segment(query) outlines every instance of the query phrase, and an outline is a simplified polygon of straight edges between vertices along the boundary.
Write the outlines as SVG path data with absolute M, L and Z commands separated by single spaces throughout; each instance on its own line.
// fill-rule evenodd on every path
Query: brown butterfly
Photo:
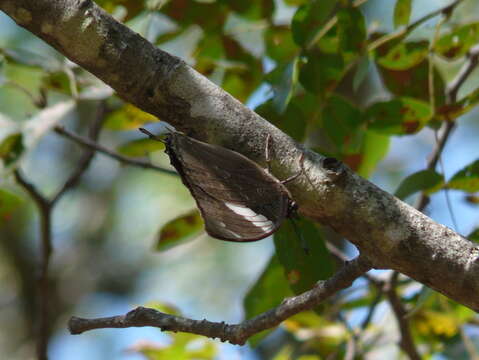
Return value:
M 165 152 L 169 155 L 171 163 L 176 169 L 183 182 L 189 189 L 197 204 L 205 223 L 205 227 L 208 234 L 215 238 L 228 241 L 241 242 L 257 241 L 274 233 L 280 226 L 285 218 L 290 217 L 296 206 L 284 184 L 296 178 L 299 174 L 294 175 L 286 180 L 281 181 L 254 162 L 241 154 L 223 147 L 202 142 L 176 131 L 170 131 L 163 141 L 144 129 L 139 129 L 153 139 L 164 142 L 166 146 Z

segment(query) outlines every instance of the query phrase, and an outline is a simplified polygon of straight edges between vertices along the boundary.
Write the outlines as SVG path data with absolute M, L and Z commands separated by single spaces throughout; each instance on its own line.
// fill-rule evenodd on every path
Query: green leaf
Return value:
M 465 96 L 459 101 L 453 104 L 446 104 L 436 109 L 436 116 L 438 120 L 449 121 L 458 117 L 465 114 L 473 109 L 478 105 L 479 101 L 479 88 L 474 90 L 470 93 Z
M 423 101 L 406 97 L 402 97 L 388 101 L 375 103 L 366 110 L 365 114 L 365 118 L 368 124 L 368 128 L 372 130 L 387 134 L 410 134 L 415 133 L 422 129 L 432 117 L 432 112 L 429 104 Z
M 5 189 L 0 188 L 0 225 L 2 221 L 7 221 L 11 219 L 13 212 L 23 203 L 23 199 L 11 192 Z
M 150 139 L 139 139 L 131 141 L 124 144 L 117 148 L 118 152 L 126 156 L 133 157 L 143 157 L 147 155 L 152 152 L 163 150 L 165 149 L 165 145 L 161 142 L 156 140 Z
M 291 6 L 297 6 L 302 5 L 308 2 L 310 0 L 284 0 L 284 3 Z
M 477 243 L 479 243 L 479 228 L 477 228 L 471 232 L 467 237 L 468 239 Z
M 145 307 L 151 308 L 164 313 L 167 314 L 179 316 L 182 316 L 181 310 L 175 306 L 171 304 L 164 302 L 155 301 L 151 301 L 144 304 Z
M 291 27 L 294 41 L 300 46 L 306 46 L 308 43 L 326 22 L 328 19 L 338 0 L 313 0 L 299 7 L 293 17 Z
M 269 26 L 266 30 L 264 35 L 266 46 L 266 54 L 274 60 L 278 61 L 278 63 L 289 61 L 291 59 L 298 53 L 298 48 L 294 41 L 292 37 L 291 30 L 286 26 Z
M 353 80 L 353 89 L 356 93 L 363 82 L 366 78 L 370 71 L 370 66 L 371 62 L 368 55 L 365 55 L 361 57 L 361 58 L 356 69 L 355 74 Z
M 426 194 L 430 194 L 441 189 L 444 183 L 444 177 L 433 170 L 422 170 L 410 175 L 403 180 L 398 188 L 395 193 L 395 196 L 403 200 L 409 196 L 415 193 L 423 190 Z
M 217 352 L 217 345 L 214 341 L 203 336 L 182 332 L 174 333 L 169 332 L 168 334 L 172 341 L 167 345 L 161 344 L 157 344 L 150 342 L 141 342 L 134 346 L 134 351 L 140 353 L 149 360 L 162 360 L 166 359 L 185 360 L 214 360 Z
M 199 25 L 205 33 L 222 33 L 224 23 L 231 11 L 229 7 L 225 6 L 218 6 L 218 2 L 209 2 L 189 0 L 179 2 L 177 1 L 169 1 L 166 5 L 162 7 L 161 12 L 173 20 L 180 26 L 184 28 L 194 24 Z
M 299 294 L 310 289 L 315 285 L 317 281 L 328 278 L 332 275 L 334 268 L 329 253 L 319 232 L 313 223 L 305 219 L 295 220 L 298 224 L 300 235 L 304 240 L 301 240 L 295 230 L 292 221 L 285 222 L 279 230 L 274 235 L 274 241 L 277 255 L 284 268 L 287 279 L 294 293 Z
M 7 78 L 5 72 L 5 66 L 6 62 L 4 57 L 0 52 L 0 86 L 3 86 L 7 80 Z
M 0 144 L 0 158 L 6 166 L 7 166 L 19 159 L 24 150 L 23 137 L 21 133 L 17 133 L 6 136 Z
M 285 111 L 294 92 L 298 79 L 298 58 L 296 57 L 291 62 L 281 66 L 279 66 L 269 74 L 267 75 L 266 80 L 271 84 L 275 94 L 273 98 L 273 104 L 277 112 L 281 114 Z
M 422 288 L 419 293 L 418 298 L 415 305 L 405 316 L 407 318 L 411 317 L 424 307 L 426 304 L 435 293 L 432 289 L 424 285 L 423 284 Z
M 397 96 L 406 96 L 430 102 L 430 86 L 429 82 L 430 78 L 430 69 L 426 56 L 422 61 L 415 65 L 422 55 L 422 46 L 421 42 L 416 42 L 398 46 L 395 51 L 399 53 L 398 62 L 394 61 L 394 57 L 388 55 L 395 47 L 390 47 L 386 44 L 377 50 L 377 56 L 382 60 L 377 62 L 379 70 L 385 85 L 390 92 Z M 433 70 L 435 103 L 437 108 L 445 104 L 445 84 L 442 76 L 434 66 Z M 381 58 L 385 55 L 388 60 Z
M 409 69 L 421 63 L 427 57 L 429 50 L 429 45 L 427 41 L 420 41 L 418 42 L 402 42 L 393 47 L 384 55 L 379 57 L 376 61 L 382 66 L 390 70 L 400 71 Z
M 339 46 L 340 52 L 344 58 L 345 62 L 349 62 L 358 56 L 362 52 L 365 45 L 366 37 L 366 28 L 364 16 L 363 16 L 361 11 L 356 7 L 348 7 L 340 10 L 337 15 L 338 21 L 338 26 Z
M 269 100 L 256 108 L 255 107 L 255 112 L 275 125 L 297 141 L 301 141 L 304 139 L 306 128 L 306 124 L 305 105 L 298 103 L 298 98 L 293 98 L 288 105 L 285 111 L 280 114 L 274 104 L 273 100 Z
M 412 0 L 397 0 L 396 3 L 394 10 L 394 27 L 396 28 L 400 26 L 405 26 L 409 24 L 411 13 L 412 4 Z
M 279 261 L 277 255 L 273 255 L 269 263 L 255 284 L 246 295 L 243 303 L 245 311 L 245 318 L 249 319 L 279 305 L 285 298 L 292 295 L 289 285 L 284 276 L 284 270 Z M 254 336 L 248 340 L 252 346 L 256 346 L 259 342 L 262 339 L 269 334 L 272 330 L 266 330 Z
M 475 22 L 457 28 L 450 33 L 439 38 L 435 46 L 435 52 L 445 57 L 450 60 L 454 60 L 466 55 L 471 47 L 479 42 L 479 22 Z
M 204 222 L 199 212 L 196 208 L 191 211 L 172 220 L 162 227 L 156 247 L 156 250 L 160 251 L 164 251 L 178 245 L 192 240 L 196 238 L 204 232 Z
M 357 151 L 359 144 L 355 135 L 359 132 L 358 128 L 361 124 L 362 119 L 360 110 L 351 103 L 342 97 L 336 95 L 332 95 L 329 100 L 323 111 L 322 118 L 325 130 L 337 147 L 342 152 L 346 152 L 350 149 L 354 149 Z
M 238 13 L 244 18 L 251 20 L 270 19 L 273 14 L 275 9 L 275 5 L 273 0 L 259 0 L 251 1 L 223 0 L 224 3 L 227 3 L 230 8 L 234 11 Z
M 158 121 L 158 119 L 154 116 L 145 112 L 130 104 L 124 104 L 120 109 L 116 110 L 108 115 L 105 123 L 105 127 L 111 130 L 127 130 L 136 129 L 145 123 Z
M 344 61 L 342 56 L 337 54 L 327 54 L 316 51 L 310 51 L 306 57 L 307 63 L 301 67 L 299 79 L 302 85 L 309 91 L 316 94 L 323 94 L 330 91 L 335 88 L 338 82 L 342 79 L 344 68 Z
M 227 68 L 224 77 L 222 85 L 223 89 L 241 101 L 245 101 L 264 79 L 263 65 L 260 59 L 254 56 L 243 48 L 239 42 L 230 36 L 225 35 L 221 37 L 224 49 L 227 62 L 236 64 L 236 66 Z
M 361 151 L 361 157 L 359 165 L 356 169 L 357 169 L 358 174 L 364 177 L 369 177 L 373 172 L 376 168 L 377 164 L 385 157 L 388 152 L 389 148 L 390 141 L 390 137 L 385 135 L 379 134 L 372 131 L 366 131 L 363 140 Z
M 479 191 L 479 160 L 476 160 L 459 171 L 451 178 L 447 184 L 447 188 L 461 190 L 467 192 L 475 192 Z

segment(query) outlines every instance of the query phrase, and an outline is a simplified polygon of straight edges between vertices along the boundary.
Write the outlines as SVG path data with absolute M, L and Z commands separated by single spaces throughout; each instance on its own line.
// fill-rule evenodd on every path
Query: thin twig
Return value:
M 319 282 L 310 290 L 297 296 L 285 299 L 280 305 L 240 324 L 231 324 L 212 322 L 205 320 L 196 320 L 165 314 L 156 310 L 142 307 L 137 308 L 124 315 L 105 318 L 87 319 L 72 317 L 69 322 L 69 329 L 72 334 L 78 334 L 90 330 L 102 328 L 121 328 L 151 326 L 158 327 L 164 331 L 178 331 L 196 334 L 228 341 L 233 344 L 244 344 L 249 337 L 261 331 L 272 328 L 278 325 L 284 320 L 299 312 L 313 308 L 332 295 L 341 290 L 350 286 L 353 281 L 371 269 L 371 263 L 365 258 L 360 256 L 349 262 L 333 276 L 327 280 Z
M 469 50 L 468 55 L 468 59 L 463 65 L 455 79 L 450 82 L 446 89 L 446 104 L 451 105 L 457 102 L 457 97 L 459 89 L 467 79 L 468 77 L 477 66 L 479 62 L 479 45 L 476 45 Z M 440 131 L 440 134 L 437 139 L 435 147 L 428 161 L 426 169 L 435 169 L 439 161 L 446 143 L 455 127 L 455 123 L 454 119 L 448 119 L 443 125 Z M 429 200 L 428 195 L 422 192 L 415 206 L 418 210 L 423 211 Z
M 78 163 L 78 164 L 74 172 L 68 178 L 60 189 L 52 199 L 50 203 L 54 204 L 70 189 L 76 186 L 80 180 L 81 177 L 89 166 L 95 154 L 95 150 L 90 148 L 86 148 L 86 149 Z M 97 113 L 95 119 L 91 125 L 89 131 L 89 140 L 95 142 L 96 142 L 100 134 L 103 123 L 104 123 L 106 111 L 107 111 L 105 102 L 101 102 L 98 108 Z
M 349 334 L 349 338 L 347 339 L 346 346 L 346 350 L 344 356 L 344 360 L 351 360 L 356 358 L 356 354 L 360 353 L 360 346 L 359 344 L 360 338 L 358 334 L 355 330 L 349 323 L 347 319 L 343 316 L 340 311 L 337 315 L 337 319 L 343 324 Z
M 35 186 L 26 180 L 20 171 L 17 168 L 14 172 L 15 179 L 30 195 L 35 202 L 38 208 L 40 216 L 41 232 L 41 254 L 37 284 L 37 299 L 36 303 L 37 309 L 37 316 L 36 333 L 37 341 L 36 346 L 38 360 L 47 360 L 47 349 L 50 336 L 50 325 L 49 283 L 48 270 L 52 252 L 51 237 L 51 211 L 52 207 L 50 202 L 37 190 Z
M 436 10 L 422 17 L 414 22 L 399 30 L 394 33 L 386 35 L 378 39 L 373 42 L 368 46 L 368 50 L 371 51 L 377 48 L 394 39 L 406 36 L 420 25 L 425 22 L 434 17 L 441 14 L 449 14 L 464 0 L 456 0 L 450 4 Z
M 20 185 L 27 191 L 36 204 L 39 211 L 41 228 L 40 232 L 41 236 L 41 254 L 37 284 L 37 292 L 36 296 L 37 306 L 37 360 L 47 360 L 47 351 L 49 339 L 51 334 L 50 311 L 50 293 L 49 264 L 53 252 L 52 243 L 52 212 L 56 203 L 66 192 L 77 184 L 82 175 L 87 169 L 94 154 L 94 150 L 88 149 L 80 161 L 76 169 L 67 180 L 54 197 L 50 200 L 43 196 L 38 189 L 23 176 L 19 169 L 14 170 L 14 175 L 17 182 Z M 94 140 L 98 137 L 104 117 L 105 109 L 103 105 L 100 108 L 97 118 L 90 128 L 90 135 Z
M 361 323 L 360 327 L 363 331 L 367 328 L 371 321 L 375 311 L 383 296 L 383 292 L 382 289 L 378 289 L 378 290 L 375 297 L 369 306 L 368 312 L 365 317 Z
M 420 360 L 421 357 L 417 350 L 415 345 L 410 331 L 409 322 L 405 316 L 407 312 L 404 308 L 401 301 L 396 292 L 397 282 L 399 274 L 398 272 L 394 272 L 391 276 L 390 280 L 387 285 L 385 290 L 390 304 L 396 319 L 398 323 L 399 330 L 401 335 L 401 339 L 399 344 L 401 348 L 408 356 L 412 360 Z
M 71 132 L 60 126 L 56 126 L 54 129 L 55 132 L 68 138 L 74 141 L 80 145 L 92 149 L 119 161 L 125 164 L 131 165 L 143 168 L 155 170 L 164 173 L 172 175 L 178 175 L 175 171 L 163 168 L 152 164 L 148 162 L 124 156 L 113 151 L 97 143 L 86 138 L 80 136 Z
M 396 292 L 396 284 L 399 273 L 394 272 L 388 285 L 388 298 L 398 323 L 401 336 L 400 346 L 408 355 L 412 359 L 419 359 L 420 357 L 412 338 L 409 327 L 409 320 L 405 317 L 406 313 L 400 300 Z M 468 59 L 459 72 L 455 79 L 450 83 L 445 92 L 447 105 L 454 104 L 457 100 L 458 91 L 467 78 L 478 64 L 479 50 L 479 46 L 472 47 L 468 54 Z M 440 137 L 436 134 L 436 145 L 428 161 L 426 168 L 430 170 L 435 169 L 441 158 L 441 155 L 447 142 L 455 127 L 455 123 L 451 118 L 443 124 Z M 423 211 L 429 202 L 429 196 L 424 192 L 422 192 L 416 203 L 416 207 L 419 211 Z M 455 8 L 461 1 L 457 1 L 448 6 L 448 8 L 442 12 L 446 15 Z M 453 222 L 455 222 L 452 211 L 450 209 Z M 450 203 L 446 193 L 449 209 Z M 433 89 L 430 83 L 430 92 Z M 437 29 L 435 37 L 437 37 Z
M 457 95 L 460 88 L 478 64 L 479 60 L 479 43 L 469 49 L 467 56 L 466 62 L 464 63 L 455 79 L 451 81 L 446 90 L 446 100 L 448 104 L 454 104 L 457 100 Z

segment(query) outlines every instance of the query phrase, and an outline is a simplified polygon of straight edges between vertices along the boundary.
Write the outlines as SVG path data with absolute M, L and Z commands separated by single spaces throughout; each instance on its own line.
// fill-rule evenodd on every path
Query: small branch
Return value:
M 457 97 L 459 89 L 467 79 L 468 77 L 477 66 L 479 62 L 479 44 L 470 49 L 467 56 L 467 60 L 462 67 L 456 77 L 446 88 L 446 104 L 451 105 L 457 102 Z M 428 161 L 427 169 L 435 169 L 440 159 L 441 155 L 446 143 L 455 127 L 455 123 L 452 118 L 444 123 L 442 127 L 441 135 L 437 137 L 436 145 Z M 418 210 L 423 211 L 429 201 L 429 197 L 424 193 L 422 193 L 415 206 Z
M 353 281 L 372 268 L 368 260 L 360 256 L 348 263 L 331 278 L 317 283 L 315 287 L 300 295 L 285 299 L 280 305 L 253 318 L 238 324 L 231 324 L 212 322 L 205 320 L 195 320 L 163 313 L 153 309 L 139 307 L 124 315 L 105 318 L 87 319 L 72 317 L 69 322 L 69 329 L 72 334 L 78 334 L 90 330 L 102 328 L 119 328 L 153 326 L 165 331 L 179 331 L 201 335 L 240 345 L 244 344 L 249 337 L 261 331 L 272 328 L 278 325 L 284 320 L 299 312 L 313 308 L 332 295 L 341 290 L 350 286 Z
M 361 330 L 365 330 L 367 328 L 371 321 L 375 311 L 378 305 L 382 298 L 383 294 L 383 293 L 382 289 L 378 289 L 378 291 L 375 297 L 369 306 L 368 312 L 362 322 L 360 326 Z
M 95 153 L 94 149 L 90 148 L 86 148 L 86 150 L 83 155 L 79 161 L 76 169 L 65 182 L 61 189 L 57 192 L 55 196 L 52 198 L 51 203 L 54 204 L 70 189 L 76 186 L 84 173 L 88 168 L 93 158 Z M 98 138 L 105 118 L 106 110 L 106 105 L 103 101 L 99 106 L 95 120 L 91 124 L 89 132 L 89 140 L 95 143 Z
M 472 72 L 476 67 L 478 63 L 479 59 L 479 44 L 471 47 L 467 55 L 467 60 L 463 65 L 455 79 L 449 84 L 446 90 L 446 100 L 448 104 L 454 104 L 457 100 L 457 95 L 460 88 L 467 79 Z
M 80 145 L 94 150 L 119 161 L 125 164 L 131 165 L 143 168 L 155 170 L 164 173 L 172 175 L 178 175 L 175 171 L 163 168 L 144 161 L 124 156 L 113 151 L 89 139 L 82 137 L 71 132 L 67 130 L 60 126 L 56 126 L 54 129 L 55 132 L 68 138 L 74 141 Z
M 424 16 L 412 23 L 394 33 L 386 35 L 377 39 L 368 46 L 368 50 L 371 51 L 377 48 L 394 39 L 406 36 L 420 25 L 425 22 L 438 15 L 443 14 L 449 14 L 464 0 L 456 0 L 450 4 L 436 10 Z
M 397 281 L 399 274 L 398 272 L 394 272 L 391 277 L 386 287 L 386 294 L 396 319 L 398 323 L 399 330 L 401 335 L 401 339 L 399 344 L 401 348 L 408 356 L 412 360 L 420 360 L 421 357 L 416 348 L 410 331 L 408 319 L 405 317 L 407 313 L 404 308 L 402 304 L 400 299 L 396 293 Z
M 401 334 L 401 338 L 400 347 L 407 353 L 411 359 L 421 359 L 414 344 L 409 328 L 409 320 L 405 317 L 406 313 L 398 296 L 395 289 L 397 281 L 398 273 L 394 272 L 388 285 L 388 298 L 398 323 Z M 478 64 L 479 56 L 479 44 L 469 49 L 468 58 L 456 77 L 447 87 L 445 93 L 447 106 L 453 104 L 457 101 L 458 91 Z M 441 135 L 438 137 L 436 131 L 436 145 L 428 161 L 426 168 L 430 170 L 435 169 L 441 158 L 441 155 L 447 142 L 455 127 L 455 122 L 450 119 L 443 124 Z M 415 207 L 422 212 L 429 202 L 429 196 L 423 191 L 418 199 Z M 452 5 L 457 6 L 460 1 L 457 1 L 446 8 L 445 14 L 453 10 Z
M 344 356 L 344 360 L 352 360 L 356 358 L 356 354 L 360 353 L 359 339 L 360 340 L 359 334 L 355 330 L 355 329 L 351 327 L 346 318 L 345 318 L 340 311 L 337 315 L 338 321 L 342 323 L 346 330 L 349 334 L 349 338 L 347 339 L 346 346 L 346 350 Z M 337 353 L 340 351 L 336 351 L 336 358 L 339 354 Z
M 51 216 L 52 204 L 36 189 L 34 185 L 30 183 L 26 180 L 18 169 L 14 171 L 15 180 L 28 192 L 35 202 L 39 210 L 41 229 L 40 233 L 41 235 L 41 254 L 37 284 L 37 313 L 38 321 L 36 330 L 37 332 L 37 360 L 47 360 L 47 349 L 50 335 L 49 308 L 49 279 L 48 272 L 50 260 L 52 252 L 51 237 Z

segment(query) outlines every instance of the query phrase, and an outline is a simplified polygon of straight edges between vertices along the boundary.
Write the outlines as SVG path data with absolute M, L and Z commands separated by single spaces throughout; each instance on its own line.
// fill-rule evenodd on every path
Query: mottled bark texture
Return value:
M 112 87 L 124 99 L 157 116 L 200 140 L 219 144 L 240 152 L 256 161 L 264 162 L 264 145 L 267 134 L 271 135 L 274 150 L 272 156 L 272 172 L 281 179 L 298 171 L 301 146 L 180 60 L 156 48 L 140 36 L 116 21 L 90 0 L 0 0 L 0 8 L 20 25 L 44 40 L 70 59 L 83 67 Z M 431 219 L 355 174 L 341 164 L 325 163 L 322 156 L 306 151 L 304 165 L 307 175 L 287 185 L 303 214 L 332 227 L 351 241 L 378 267 L 395 269 L 431 287 L 474 310 L 479 311 L 479 288 L 478 247 L 458 234 Z

